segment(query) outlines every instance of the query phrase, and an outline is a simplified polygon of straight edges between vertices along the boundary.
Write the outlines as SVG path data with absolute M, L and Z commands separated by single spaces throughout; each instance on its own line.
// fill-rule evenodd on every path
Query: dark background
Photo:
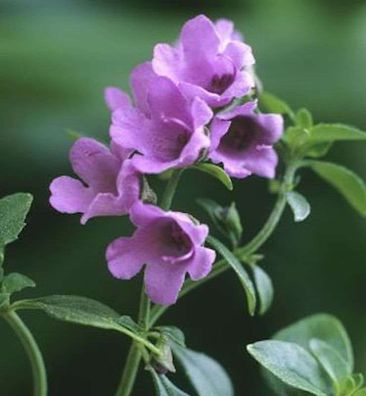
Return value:
M 318 120 L 350 123 L 366 130 L 366 5 L 364 1 L 286 0 L 165 1 L 161 0 L 101 1 L 28 1 L 2 0 L 0 4 L 0 189 L 1 195 L 19 191 L 32 192 L 35 200 L 26 228 L 20 240 L 7 249 L 6 270 L 23 272 L 36 280 L 38 288 L 22 294 L 29 297 L 50 294 L 78 294 L 101 300 L 124 314 L 135 315 L 141 278 L 128 282 L 117 281 L 108 274 L 103 252 L 110 240 L 133 231 L 126 218 L 95 218 L 85 226 L 79 225 L 79 216 L 67 216 L 56 213 L 48 206 L 48 186 L 53 177 L 71 172 L 66 153 L 72 143 L 65 130 L 70 129 L 101 138 L 107 137 L 109 114 L 103 102 L 103 87 L 116 84 L 127 90 L 129 70 L 150 57 L 154 43 L 173 41 L 185 19 L 203 12 L 213 18 L 223 17 L 232 18 L 254 49 L 258 71 L 266 89 L 284 98 L 295 108 L 306 105 Z M 233 273 L 227 273 L 181 301 L 162 319 L 162 323 L 176 325 L 184 329 L 189 347 L 207 352 L 223 364 L 232 377 L 238 395 L 270 395 L 260 377 L 258 367 L 244 350 L 247 343 L 268 337 L 276 330 L 308 314 L 324 311 L 337 315 L 348 329 L 354 344 L 358 371 L 366 372 L 365 255 L 366 221 L 358 217 L 336 192 L 305 171 L 300 189 L 312 204 L 312 216 L 302 224 L 294 224 L 288 211 L 274 236 L 261 251 L 267 255 L 263 265 L 273 278 L 276 294 L 273 308 L 264 318 L 248 318 L 243 292 Z M 117 384 L 130 340 L 118 334 L 53 321 L 40 312 L 22 314 L 33 331 L 45 356 L 49 374 L 50 395 L 112 395 Z M 243 219 L 246 241 L 256 232 L 270 211 L 273 198 L 267 191 L 267 181 L 255 177 L 235 183 L 235 192 L 229 195 L 220 184 L 202 174 L 187 171 L 174 207 L 191 212 L 202 219 L 194 197 L 210 196 L 225 204 L 235 199 Z M 30 396 L 30 368 L 19 343 L 3 321 L 0 325 L 0 395 Z M 328 158 L 344 163 L 366 178 L 366 146 L 360 143 L 347 143 L 334 147 Z M 153 395 L 149 376 L 142 371 L 134 395 Z

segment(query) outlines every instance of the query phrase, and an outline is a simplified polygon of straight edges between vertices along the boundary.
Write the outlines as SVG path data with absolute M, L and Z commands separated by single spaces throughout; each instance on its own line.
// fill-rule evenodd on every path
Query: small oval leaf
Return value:
M 15 292 L 19 292 L 25 288 L 31 287 L 35 287 L 36 286 L 33 280 L 26 276 L 22 274 L 18 273 L 10 273 L 4 277 L 2 286 L 4 290 L 4 292 L 11 294 Z
M 340 321 L 332 315 L 324 314 L 317 314 L 305 318 L 281 330 L 274 335 L 272 339 L 296 343 L 306 349 L 309 348 L 309 344 L 312 339 L 318 339 L 325 342 L 338 352 L 341 357 L 347 362 L 349 371 L 352 372 L 353 368 L 353 355 L 351 343 L 345 329 Z
M 155 388 L 156 394 L 158 396 L 188 396 L 190 395 L 186 393 L 178 388 L 164 375 L 161 375 L 157 374 L 152 368 L 148 371 L 150 371 L 152 376 Z
M 210 236 L 207 239 L 207 241 L 228 263 L 236 273 L 243 287 L 247 297 L 248 309 L 250 314 L 253 316 L 255 312 L 256 306 L 256 298 L 255 289 L 253 283 L 250 278 L 247 272 L 241 263 L 227 247 L 214 237 Z
M 349 368 L 349 365 L 337 351 L 324 341 L 317 339 L 312 339 L 309 344 L 310 349 L 313 354 L 317 359 L 322 366 L 333 381 L 337 382 L 341 380 L 352 373 Z
M 309 215 L 311 211 L 311 209 L 310 205 L 305 197 L 299 193 L 295 191 L 291 191 L 286 193 L 286 195 L 287 201 L 293 211 L 294 217 L 295 222 L 300 222 L 305 220 Z
M 220 167 L 216 165 L 207 163 L 203 163 L 196 165 L 192 168 L 197 169 L 210 175 L 217 179 L 229 190 L 233 190 L 233 185 L 231 179 L 227 173 Z
M 182 365 L 186 374 L 193 386 L 199 396 L 233 396 L 234 394 L 233 388 L 229 377 L 220 364 L 210 357 L 202 353 L 196 352 L 176 345 L 172 345 L 173 353 Z
M 259 299 L 260 305 L 259 314 L 262 315 L 266 313 L 270 307 L 272 303 L 274 294 L 273 284 L 271 279 L 268 275 L 260 266 L 254 265 L 253 268 L 253 273 L 255 284 Z
M 260 364 L 285 383 L 293 387 L 310 393 L 319 396 L 325 396 L 329 395 L 329 384 L 324 380 L 320 366 L 313 356 L 303 348 L 296 344 L 281 341 L 270 340 L 263 341 L 248 345 L 247 350 Z

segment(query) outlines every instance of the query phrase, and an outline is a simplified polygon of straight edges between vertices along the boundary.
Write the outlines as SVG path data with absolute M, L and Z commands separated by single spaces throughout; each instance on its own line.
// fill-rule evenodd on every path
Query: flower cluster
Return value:
M 116 278 L 130 279 L 144 268 L 146 292 L 152 301 L 159 304 L 174 304 L 188 272 L 191 280 L 197 280 L 209 274 L 215 258 L 215 252 L 203 246 L 209 230 L 207 226 L 198 224 L 187 214 L 164 210 L 142 201 L 143 175 L 160 173 L 169 169 L 185 168 L 202 161 L 220 162 L 231 177 L 242 178 L 255 174 L 273 179 L 278 157 L 272 146 L 280 138 L 283 128 L 282 116 L 271 114 L 259 114 L 256 99 L 240 100 L 251 95 L 255 84 L 252 69 L 254 59 L 251 48 L 234 29 L 232 22 L 223 19 L 214 23 L 202 14 L 188 21 L 183 27 L 179 38 L 174 45 L 160 44 L 155 46 L 152 60 L 136 67 L 129 76 L 133 99 L 117 88 L 110 87 L 105 90 L 106 103 L 112 114 L 110 130 L 110 148 L 90 138 L 79 138 L 71 149 L 70 158 L 73 169 L 82 181 L 66 176 L 56 178 L 51 185 L 51 205 L 62 213 L 82 213 L 81 223 L 85 223 L 90 217 L 128 214 L 137 229 L 131 238 L 118 238 L 108 246 L 106 255 L 110 271 Z

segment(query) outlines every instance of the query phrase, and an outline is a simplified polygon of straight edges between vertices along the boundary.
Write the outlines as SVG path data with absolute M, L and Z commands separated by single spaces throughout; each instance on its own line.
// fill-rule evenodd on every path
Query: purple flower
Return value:
M 57 177 L 50 185 L 51 196 L 50 203 L 57 211 L 64 213 L 83 213 L 80 223 L 85 224 L 88 219 L 98 216 L 126 214 L 139 197 L 140 189 L 140 177 L 128 157 L 130 152 L 113 143 L 110 150 L 105 146 L 92 138 L 80 138 L 75 142 L 70 151 L 70 161 L 74 171 L 82 181 L 66 176 Z
M 137 229 L 131 238 L 118 238 L 108 246 L 106 256 L 110 272 L 118 279 L 132 279 L 145 265 L 144 279 L 146 291 L 151 300 L 158 304 L 168 305 L 176 302 L 178 294 L 183 284 L 187 272 L 194 281 L 206 276 L 210 271 L 215 258 L 215 252 L 202 246 L 208 234 L 208 227 L 204 225 L 196 225 L 186 214 L 178 212 L 165 212 L 156 206 L 143 204 L 139 201 L 133 207 L 130 213 L 131 221 L 136 225 Z
M 197 96 L 201 98 L 212 107 L 226 106 L 233 98 L 241 97 L 247 94 L 254 85 L 253 77 L 246 69 L 255 62 L 250 46 L 241 41 L 241 36 L 234 31 L 233 23 L 226 20 L 218 20 L 215 25 L 205 15 L 200 15 L 188 21 L 183 27 L 178 42 L 174 47 L 167 44 L 159 44 L 155 46 L 152 64 L 155 72 L 160 75 L 168 77 L 177 84 L 184 94 L 191 98 Z
M 275 176 L 275 169 L 277 165 L 278 158 L 276 153 L 272 146 L 281 136 L 283 132 L 283 117 L 277 114 L 259 114 L 255 112 L 257 106 L 257 102 L 249 102 L 241 106 L 237 107 L 230 111 L 219 113 L 214 119 L 211 126 L 211 145 L 209 154 L 209 158 L 215 163 L 223 163 L 225 169 L 228 174 L 234 177 L 243 178 L 253 173 L 263 177 L 272 178 Z
M 114 107 L 117 101 L 116 109 L 113 113 L 110 134 L 113 140 L 125 148 L 137 151 L 141 155 L 135 155 L 132 160 L 137 169 L 143 173 L 159 173 L 170 168 L 179 168 L 191 165 L 197 161 L 205 150 L 209 147 L 210 142 L 204 127 L 211 119 L 213 114 L 210 108 L 199 98 L 195 98 L 192 102 L 188 102 L 173 82 L 167 78 L 158 76 L 153 72 L 150 63 L 144 63 L 133 70 L 131 77 L 131 82 L 136 104 L 136 108 L 124 100 L 109 100 L 110 107 Z

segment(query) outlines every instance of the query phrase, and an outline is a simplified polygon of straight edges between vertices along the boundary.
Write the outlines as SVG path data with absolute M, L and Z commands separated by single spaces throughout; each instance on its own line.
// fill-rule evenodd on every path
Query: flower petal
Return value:
M 139 65 L 132 70 L 130 78 L 130 82 L 135 100 L 136 106 L 146 114 L 149 115 L 149 108 L 147 102 L 147 91 L 151 81 L 157 76 L 152 67 L 151 62 L 146 62 Z
M 62 213 L 82 213 L 87 210 L 88 206 L 94 197 L 94 194 L 92 190 L 84 186 L 79 180 L 66 176 L 62 176 L 53 180 L 50 186 L 51 195 L 50 199 L 50 203 L 53 208 Z
M 190 60 L 195 60 L 198 58 L 217 54 L 220 42 L 219 38 L 216 32 L 214 24 L 204 15 L 200 15 L 190 20 L 183 26 L 181 34 L 181 40 L 185 56 Z
M 75 142 L 70 151 L 70 161 L 75 172 L 82 180 L 95 190 L 99 192 L 109 192 L 114 190 L 116 177 L 120 167 L 120 163 L 117 158 L 113 156 L 108 148 L 94 139 L 88 138 L 80 138 Z
M 184 282 L 185 274 L 185 266 L 171 266 L 162 264 L 160 265 L 147 265 L 145 269 L 144 281 L 147 294 L 152 301 L 157 304 L 166 305 L 174 304 L 178 297 L 179 292 Z
M 116 110 L 118 108 L 122 108 L 130 106 L 130 100 L 128 95 L 124 92 L 118 88 L 114 87 L 107 87 L 105 90 L 105 101 L 109 109 L 112 111 Z
M 120 279 L 130 279 L 136 275 L 143 267 L 145 260 L 144 249 L 142 249 L 135 236 L 128 238 L 119 238 L 113 241 L 108 247 L 106 253 L 106 259 L 108 263 L 108 267 L 113 276 Z
M 216 257 L 215 251 L 211 249 L 203 247 L 196 247 L 194 256 L 192 259 L 190 264 L 188 268 L 188 272 L 192 280 L 198 280 L 208 275 L 212 268 L 213 263 Z

